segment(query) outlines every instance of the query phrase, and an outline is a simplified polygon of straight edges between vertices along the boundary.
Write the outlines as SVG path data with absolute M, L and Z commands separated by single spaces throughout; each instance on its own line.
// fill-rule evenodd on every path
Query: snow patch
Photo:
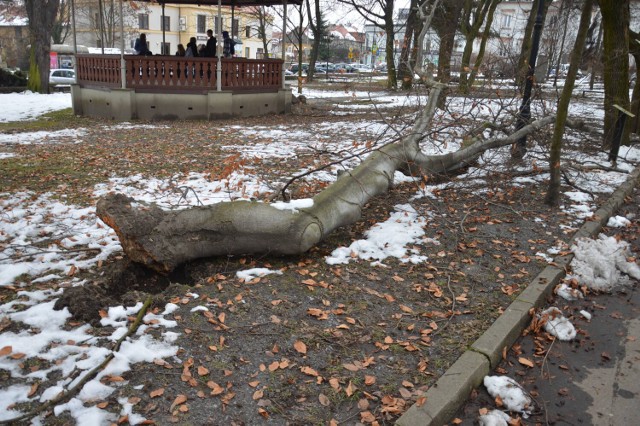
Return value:
M 514 380 L 506 376 L 485 376 L 483 383 L 489 393 L 493 398 L 500 397 L 505 407 L 510 411 L 523 413 L 525 415 L 530 414 L 532 407 L 532 400 L 518 383 Z
M 540 318 L 547 318 L 544 327 L 547 332 L 555 336 L 562 341 L 569 341 L 575 338 L 576 334 L 575 326 L 566 318 L 558 308 L 554 307 L 551 307 L 541 312 Z

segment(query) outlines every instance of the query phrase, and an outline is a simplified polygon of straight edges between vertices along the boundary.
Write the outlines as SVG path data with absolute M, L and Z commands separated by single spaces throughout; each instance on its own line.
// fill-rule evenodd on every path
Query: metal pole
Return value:
M 220 45 L 222 38 L 222 29 L 221 6 L 221 0 L 218 0 L 218 9 L 217 13 L 218 17 L 218 27 L 217 50 L 217 59 L 216 82 L 216 89 L 219 93 L 222 89 L 222 62 L 221 57 L 223 52 L 221 51 Z
M 163 55 L 167 55 L 171 53 L 169 52 L 165 52 L 166 44 L 166 40 L 165 36 L 166 32 L 165 23 L 165 5 L 164 1 L 161 5 L 162 13 L 162 41 L 161 54 Z
M 104 29 L 103 5 L 102 0 L 99 0 L 99 13 L 100 25 L 101 47 L 101 52 L 104 56 L 104 46 L 105 42 L 104 38 L 105 34 Z
M 77 36 L 76 29 L 75 8 L 75 1 L 71 0 L 72 27 L 73 39 L 74 57 L 74 70 L 77 75 L 77 67 L 76 63 L 77 59 Z
M 546 0 L 539 0 L 537 14 L 534 26 L 531 49 L 529 59 L 529 66 L 525 84 L 522 102 L 520 109 L 516 126 L 516 131 L 521 129 L 528 124 L 531 117 L 530 107 L 532 90 L 537 57 L 542 32 L 544 8 Z M 526 146 L 527 138 L 524 136 L 512 145 L 511 154 L 513 158 L 523 158 L 527 151 Z
M 282 67 L 281 73 L 282 89 L 286 88 L 285 83 L 285 73 L 286 51 L 285 46 L 286 48 L 286 39 L 287 5 L 287 0 L 283 0 L 283 16 L 282 39 L 282 47 L 281 58 L 283 62 Z
M 121 61 L 121 88 L 124 89 L 126 88 L 126 65 L 124 57 L 124 45 L 125 47 L 124 40 L 125 37 L 124 32 L 124 28 L 123 5 L 123 0 L 120 0 L 120 23 L 121 45 L 121 49 L 120 47 L 121 52 L 120 57 Z

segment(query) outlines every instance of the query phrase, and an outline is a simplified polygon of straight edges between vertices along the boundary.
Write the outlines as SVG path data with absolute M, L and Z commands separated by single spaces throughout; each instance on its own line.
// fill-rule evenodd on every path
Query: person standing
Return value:
M 229 35 L 228 31 L 224 31 L 222 32 L 223 38 L 223 51 L 224 57 L 232 57 L 235 53 L 235 43 L 229 36 Z
M 217 41 L 216 37 L 213 36 L 213 32 L 210 28 L 207 32 L 208 39 L 206 45 L 205 51 L 205 55 L 203 56 L 210 57 L 216 57 L 217 55 Z
M 185 55 L 187 57 L 198 57 L 198 51 L 197 42 L 195 37 L 190 37 L 190 41 L 187 45 L 187 47 Z
M 184 44 L 178 44 L 177 50 L 175 55 L 177 56 L 181 56 L 182 57 L 186 56 L 186 51 L 184 46 L 182 45 Z
M 135 44 L 134 49 L 137 55 L 144 55 L 142 56 L 150 55 L 152 54 L 148 48 L 146 37 L 146 33 L 141 33 L 139 38 L 137 39 L 136 40 Z

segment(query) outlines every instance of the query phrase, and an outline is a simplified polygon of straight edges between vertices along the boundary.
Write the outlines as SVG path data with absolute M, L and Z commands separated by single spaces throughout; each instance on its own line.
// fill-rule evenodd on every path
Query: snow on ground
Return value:
M 505 408 L 511 411 L 523 413 L 525 415 L 531 412 L 533 405 L 532 399 L 528 396 L 520 385 L 514 380 L 505 376 L 486 376 L 483 381 L 484 385 L 491 396 L 495 398 L 499 396 L 503 403 Z
M 16 291 L 17 300 L 0 305 L 0 316 L 25 325 L 21 331 L 0 333 L 0 368 L 8 371 L 22 383 L 0 389 L 0 421 L 20 414 L 9 408 L 14 404 L 30 400 L 31 385 L 54 371 L 61 377 L 56 384 L 45 390 L 39 400 L 49 400 L 79 379 L 70 377 L 75 366 L 80 370 L 80 377 L 108 355 L 106 345 L 124 335 L 128 325 L 127 318 L 136 313 L 141 307 L 112 306 L 102 319 L 103 326 L 113 327 L 112 334 L 101 338 L 90 335 L 88 325 L 72 326 L 67 321 L 70 316 L 66 310 L 56 311 L 52 307 L 63 290 L 19 290 L 29 276 L 34 284 L 63 279 L 67 285 L 83 285 L 74 275 L 78 270 L 96 268 L 109 256 L 121 250 L 113 231 L 98 220 L 93 207 L 76 206 L 50 194 L 22 193 L 0 193 L 0 286 L 9 286 Z M 247 157 L 278 158 L 285 159 L 300 153 L 352 151 L 364 140 L 376 140 L 380 145 L 395 138 L 383 121 L 357 120 L 316 124 L 300 123 L 289 126 L 268 126 L 230 127 L 252 142 L 242 146 L 230 145 L 223 148 Z M 248 169 L 241 169 L 218 181 L 211 181 L 208 173 L 189 173 L 164 180 L 138 175 L 112 177 L 95 186 L 93 197 L 97 198 L 111 191 L 121 192 L 143 202 L 154 202 L 167 209 L 250 198 L 274 191 Z M 338 247 L 326 261 L 331 264 L 373 259 L 373 265 L 384 266 L 383 260 L 393 257 L 403 262 L 423 262 L 427 257 L 420 254 L 418 246 L 439 242 L 425 237 L 424 227 L 429 219 L 408 205 L 397 205 L 387 221 L 372 226 L 364 239 L 353 242 L 349 247 Z M 103 374 L 120 375 L 136 363 L 153 361 L 157 357 L 170 358 L 176 354 L 174 321 L 165 318 L 176 306 L 169 303 L 161 314 L 148 314 L 138 333 L 124 343 L 112 365 Z M 71 107 L 70 94 L 41 95 L 24 93 L 0 95 L 0 103 L 11 106 L 0 113 L 0 121 L 31 120 L 44 112 Z M 105 411 L 84 405 L 86 401 L 103 398 L 113 392 L 118 383 L 102 384 L 99 377 L 88 382 L 77 397 L 55 408 L 55 415 L 69 411 L 73 417 L 89 424 L 102 424 L 118 420 Z M 340 108 L 350 112 L 372 107 L 371 99 L 381 101 L 380 107 L 424 105 L 424 98 L 408 98 L 396 94 L 305 90 L 305 96 L 312 98 L 346 98 L 350 101 Z M 426 196 L 434 197 L 437 189 L 472 182 L 483 184 L 489 170 L 501 170 L 509 155 L 507 148 L 480 156 L 477 167 L 472 167 L 456 181 L 440 185 L 429 185 L 417 193 L 413 200 Z M 0 134 L 0 148 L 18 144 L 83 143 L 85 129 L 64 129 L 56 132 L 35 132 L 10 135 Z M 451 113 L 483 119 L 492 119 L 517 106 L 517 100 L 507 98 L 482 102 L 452 97 Z M 575 177 L 578 187 L 586 187 L 593 192 L 611 192 L 627 175 L 619 172 L 594 172 Z M 577 222 L 590 215 L 595 207 L 588 193 L 576 191 L 565 194 L 565 210 Z M 461 142 L 455 126 L 448 126 L 448 135 L 438 140 L 425 139 L 421 144 L 426 153 L 439 154 L 457 150 Z M 640 159 L 640 149 L 622 147 L 618 168 L 629 172 Z M 25 372 L 18 364 L 33 357 L 49 360 L 46 369 Z M 610 259 L 618 254 L 624 257 L 624 248 L 607 244 L 593 256 Z M 239 278 L 251 280 L 269 273 L 281 273 L 263 267 L 240 272 Z M 158 126 L 125 123 L 103 127 L 105 131 L 136 128 L 151 129 Z M 329 182 L 336 179 L 338 166 L 318 173 L 314 178 Z M 601 117 L 601 108 L 579 103 L 573 108 L 597 117 Z M 123 399 L 121 414 L 128 414 L 130 420 L 143 421 L 143 417 L 133 412 L 131 405 Z M 606 154 L 580 158 L 582 163 L 607 164 Z M 513 180 L 514 185 L 526 181 L 540 183 L 548 176 L 541 175 Z M 312 200 L 297 200 L 284 208 L 304 208 L 311 206 Z M 162 331 L 157 339 L 143 332 L 151 326 Z M 513 401 L 516 410 L 526 410 L 530 402 Z M 493 383 L 513 394 L 515 387 L 508 383 Z M 11 161 L 13 152 L 0 152 L 0 161 Z M 345 136 L 339 140 L 328 135 L 328 130 L 337 130 Z M 361 160 L 355 157 L 340 167 L 352 167 Z M 629 275 L 638 273 L 631 266 L 621 263 Z M 396 182 L 413 180 L 396 173 Z M 532 160 L 527 158 L 522 170 L 533 167 Z M 563 248 L 557 246 L 547 253 L 554 254 Z M 597 266 L 592 257 L 587 257 L 587 262 Z M 624 223 L 625 218 L 615 218 L 616 223 Z M 554 108 L 549 102 L 541 108 Z M 590 272 L 595 276 L 611 274 Z M 438 120 L 451 118 L 442 114 Z M 502 399 L 519 399 L 508 395 Z M 574 266 L 574 274 L 582 269 Z
M 32 120 L 45 113 L 66 108 L 72 108 L 71 93 L 58 93 L 46 95 L 39 94 L 28 91 L 20 93 L 0 94 L 0 103 L 4 106 L 0 112 L 0 122 L 4 122 L 28 120 Z
M 540 317 L 544 319 L 545 321 L 544 327 L 547 332 L 555 336 L 562 341 L 569 341 L 576 337 L 576 331 L 573 325 L 562 313 L 557 307 L 551 307 L 541 312 Z

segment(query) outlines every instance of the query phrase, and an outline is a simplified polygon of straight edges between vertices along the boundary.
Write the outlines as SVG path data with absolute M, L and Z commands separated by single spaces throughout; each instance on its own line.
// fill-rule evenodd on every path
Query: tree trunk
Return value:
M 615 124 L 617 117 L 617 112 L 613 105 L 618 105 L 625 109 L 629 110 L 629 77 L 628 73 L 629 67 L 629 0 L 598 0 L 602 16 L 603 34 L 603 51 L 605 102 L 604 139 L 603 143 L 604 147 L 610 147 L 613 141 Z M 621 144 L 628 144 L 628 133 L 623 133 Z
M 394 55 L 395 51 L 394 34 L 395 36 L 395 23 L 393 18 L 394 8 L 394 0 L 387 0 L 385 6 L 385 18 L 384 29 L 386 36 L 386 46 L 387 80 L 387 88 L 393 90 L 397 90 L 397 79 L 395 61 Z
M 548 9 L 552 2 L 552 0 L 534 0 L 532 6 L 525 30 L 521 49 L 516 70 L 516 81 L 517 85 L 521 91 L 524 88 L 529 66 L 528 62 L 530 54 L 533 30 L 536 18 L 539 1 L 545 1 L 544 16 L 546 16 Z
M 549 205 L 555 206 L 559 204 L 560 174 L 561 168 L 560 162 L 562 146 L 562 141 L 564 133 L 568 110 L 575 81 L 580 64 L 590 24 L 593 0 L 585 0 L 583 7 L 577 36 L 572 54 L 569 68 L 562 94 L 558 102 L 557 113 L 553 137 L 551 145 L 549 165 L 550 173 L 550 178 L 548 190 L 546 195 L 545 202 Z
M 265 253 L 279 255 L 299 254 L 308 250 L 336 229 L 354 222 L 360 218 L 362 208 L 371 198 L 387 191 L 397 170 L 418 175 L 440 173 L 466 166 L 485 150 L 511 144 L 523 135 L 537 130 L 551 123 L 555 117 L 546 117 L 529 125 L 510 136 L 476 143 L 456 152 L 442 155 L 427 156 L 420 151 L 419 140 L 430 125 L 436 110 L 436 103 L 443 86 L 438 83 L 431 91 L 428 103 L 409 135 L 400 142 L 389 145 L 373 153 L 351 172 L 343 174 L 336 182 L 313 198 L 313 206 L 294 213 L 277 209 L 265 203 L 242 201 L 223 203 L 177 211 L 164 211 L 156 206 L 139 202 L 120 194 L 106 196 L 97 203 L 97 215 L 117 233 L 124 251 L 134 261 L 163 273 L 169 272 L 182 263 L 199 258 L 223 255 Z
M 309 0 L 306 0 L 309 23 L 314 38 L 311 53 L 309 60 L 309 67 L 307 73 L 307 82 L 313 82 L 315 70 L 315 65 L 317 61 L 321 42 L 326 30 L 326 27 L 320 6 L 320 0 L 314 0 L 314 7 L 316 20 L 314 25 L 314 21 Z M 300 65 L 299 70 L 299 79 L 302 79 L 302 69 Z
M 477 36 L 490 8 L 495 8 L 495 4 L 501 0 L 479 0 L 476 5 L 472 0 L 466 0 L 463 10 L 462 21 L 462 29 L 465 36 L 465 45 L 461 60 L 459 91 L 467 94 L 470 88 L 468 82 L 468 75 L 471 70 L 470 65 L 474 42 Z
M 474 66 L 471 70 L 469 77 L 468 84 L 469 89 L 472 87 L 480 67 L 482 63 L 486 47 L 487 42 L 489 38 L 495 10 L 499 1 L 494 1 L 492 4 L 486 17 L 486 21 L 480 46 L 476 59 Z
M 29 22 L 29 27 L 31 50 L 28 89 L 35 92 L 45 93 L 49 92 L 50 49 L 51 37 L 57 16 L 60 0 L 26 0 L 25 5 Z
M 633 89 L 630 111 L 636 116 L 627 120 L 627 125 L 629 126 L 628 133 L 639 133 L 640 129 L 640 84 L 638 84 L 638 80 L 640 77 L 640 67 L 636 65 L 636 82 Z M 640 33 L 635 32 L 630 30 L 629 33 L 630 34 L 629 47 L 630 52 L 633 56 L 636 64 L 640 64 Z
M 337 181 L 314 197 L 312 206 L 295 212 L 280 210 L 264 203 L 243 201 L 223 203 L 177 211 L 164 211 L 154 205 L 137 202 L 123 195 L 110 195 L 100 199 L 97 205 L 97 215 L 117 233 L 124 251 L 132 260 L 164 273 L 171 271 L 179 264 L 195 259 L 220 255 L 265 253 L 272 254 L 298 254 L 308 250 L 339 227 L 353 223 L 360 218 L 362 209 L 371 198 L 387 191 L 397 170 L 418 176 L 444 172 L 466 166 L 486 150 L 511 144 L 528 133 L 534 132 L 554 121 L 554 116 L 545 117 L 524 127 L 507 137 L 473 143 L 458 151 L 442 155 L 425 155 L 420 149 L 420 140 L 429 131 L 437 108 L 437 101 L 445 85 L 434 81 L 424 70 L 416 69 L 431 87 L 427 103 L 418 116 L 410 132 L 398 142 L 387 145 L 371 154 L 353 170 L 340 176 Z M 420 6 L 420 16 L 426 23 L 421 32 L 422 39 L 433 15 L 426 16 L 426 11 Z M 422 63 L 421 55 L 418 51 L 417 63 Z
M 451 59 L 454 46 L 456 31 L 458 27 L 462 12 L 463 0 L 456 0 L 443 3 L 435 12 L 433 22 L 433 26 L 440 39 L 438 64 L 437 71 L 437 81 L 447 84 L 451 81 Z M 438 103 L 438 108 L 443 108 L 446 101 L 446 91 L 444 91 Z
M 417 6 L 418 0 L 411 0 L 410 7 L 410 11 L 407 20 L 398 69 L 398 77 L 401 82 L 401 87 L 403 90 L 407 90 L 411 89 L 413 80 L 413 68 L 410 62 L 410 56 L 412 49 L 412 40 L 418 19 L 417 14 Z M 420 48 L 423 46 L 416 46 Z

